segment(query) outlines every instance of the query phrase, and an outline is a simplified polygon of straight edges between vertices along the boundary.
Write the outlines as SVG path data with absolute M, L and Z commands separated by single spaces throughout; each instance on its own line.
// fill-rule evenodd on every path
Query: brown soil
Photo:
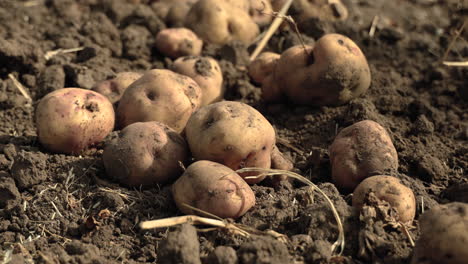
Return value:
M 14 263 L 291 263 L 296 260 L 311 263 L 408 263 L 413 252 L 408 238 L 400 229 L 387 225 L 381 220 L 361 222 L 358 214 L 351 206 L 348 194 L 339 192 L 331 182 L 327 148 L 339 130 L 357 121 L 369 118 L 380 123 L 389 131 L 399 155 L 399 178 L 414 191 L 417 197 L 417 215 L 439 203 L 454 201 L 467 202 L 468 136 L 468 68 L 447 67 L 440 63 L 456 29 L 460 27 L 468 12 L 466 1 L 453 0 L 439 1 L 402 0 L 396 1 L 367 1 L 345 0 L 350 16 L 346 22 L 330 23 L 312 21 L 301 29 L 307 42 L 312 42 L 324 33 L 333 32 L 343 33 L 356 41 L 368 58 L 372 73 L 372 85 L 366 95 L 343 106 L 315 108 L 297 106 L 290 104 L 266 104 L 260 100 L 260 89 L 250 82 L 244 67 L 248 54 L 245 46 L 235 43 L 220 47 L 207 45 L 203 52 L 220 60 L 228 93 L 227 98 L 247 102 L 259 109 L 273 124 L 281 137 L 304 152 L 300 153 L 280 144 L 280 149 L 291 157 L 298 172 L 310 179 L 329 195 L 337 208 L 345 227 L 346 247 L 342 257 L 331 257 L 330 247 L 337 237 L 337 228 L 330 209 L 320 195 L 310 197 L 304 185 L 286 182 L 276 186 L 269 180 L 253 187 L 258 203 L 238 222 L 262 230 L 271 229 L 290 237 L 287 244 L 264 234 L 245 239 L 221 230 L 196 233 L 191 226 L 142 232 L 137 226 L 140 221 L 181 215 L 173 203 L 168 185 L 146 190 L 129 190 L 108 180 L 101 159 L 102 148 L 92 150 L 81 156 L 71 156 L 48 153 L 38 144 L 33 119 L 35 103 L 47 93 L 62 87 L 90 88 L 98 81 L 107 79 L 122 71 L 142 71 L 153 68 L 166 68 L 172 62 L 154 50 L 155 34 L 165 26 L 147 5 L 130 4 L 123 0 L 43 0 L 33 1 L 1 0 L 0 5 L 0 148 L 0 262 L 8 258 Z M 300 42 L 292 32 L 278 32 L 270 42 L 269 50 L 280 51 Z M 461 39 L 454 44 L 446 59 L 456 61 L 468 58 L 468 44 Z M 11 73 L 24 85 L 33 99 L 32 105 L 24 98 L 7 75 Z M 49 50 L 85 47 L 81 51 L 57 55 L 48 60 L 43 57 Z M 375 16 L 379 16 L 380 22 L 373 37 L 369 37 L 369 28 Z M 416 226 L 409 231 L 414 238 L 419 236 Z M 467 31 L 461 36 L 468 39 Z

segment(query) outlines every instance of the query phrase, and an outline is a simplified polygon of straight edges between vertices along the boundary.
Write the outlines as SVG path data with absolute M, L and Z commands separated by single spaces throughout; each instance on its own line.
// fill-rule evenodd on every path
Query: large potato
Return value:
M 126 127 L 106 143 L 103 154 L 103 162 L 108 176 L 127 186 L 137 187 L 142 186 L 146 187 L 155 184 L 171 182 L 181 175 L 182 171 L 179 162 L 183 162 L 187 160 L 189 151 L 186 142 L 177 132 L 165 125 L 154 120 L 153 122 L 140 122 L 134 123 Z
M 346 103 L 355 98 L 363 94 L 369 88 L 371 79 L 369 67 L 365 57 L 359 48 L 351 39 L 339 34 L 327 34 L 319 39 L 313 47 L 306 45 L 305 50 L 302 45 L 294 46 L 285 51 L 281 56 L 276 65 L 273 75 L 273 86 L 262 85 L 263 92 L 268 95 L 272 93 L 270 89 L 274 91 L 280 91 L 284 94 L 292 101 L 298 104 L 311 105 L 338 105 Z M 280 95 L 266 97 L 268 98 L 279 99 Z
M 113 104 L 117 103 L 120 99 L 125 90 L 129 88 L 127 87 L 143 75 L 141 73 L 133 72 L 122 72 L 117 74 L 115 78 L 99 82 L 92 89 L 97 92 L 106 96 L 110 101 Z
M 200 55 L 203 45 L 203 41 L 199 39 L 197 35 L 190 30 L 186 28 L 169 28 L 161 30 L 157 35 L 155 42 L 157 49 L 163 54 L 174 59 L 182 56 L 195 55 Z
M 172 189 L 173 196 L 178 208 L 186 214 L 200 214 L 200 212 L 187 208 L 184 204 L 188 205 L 223 218 L 237 218 L 245 214 L 255 203 L 255 195 L 246 182 L 233 170 L 221 164 L 209 161 L 201 160 L 190 165 L 179 179 L 173 184 Z
M 249 9 L 248 11 L 254 22 L 261 26 L 264 26 L 269 24 L 272 20 L 273 16 L 273 12 L 272 5 L 270 1 L 271 0 L 249 0 Z
M 77 88 L 63 88 L 50 93 L 41 99 L 37 106 L 35 114 L 35 121 L 39 142 L 48 150 L 53 152 L 69 154 L 79 154 L 84 150 L 96 143 L 100 142 L 113 130 L 115 121 L 115 115 L 112 103 L 103 95 L 93 91 Z
M 454 202 L 436 207 L 424 213 L 420 218 L 420 224 L 421 234 L 415 246 L 412 259 L 411 264 L 467 264 L 468 256 L 468 204 L 464 203 Z
M 163 123 L 180 133 L 184 129 L 187 122 L 192 113 L 199 107 L 201 100 L 201 90 L 197 83 L 189 77 L 166 70 L 155 69 L 147 72 L 127 89 L 120 100 L 117 110 L 118 125 L 122 128 L 135 122 L 158 121 Z
M 371 192 L 373 192 L 377 198 L 388 202 L 398 213 L 398 220 L 404 223 L 408 223 L 412 222 L 415 216 L 416 208 L 416 202 L 414 194 L 412 190 L 401 183 L 399 179 L 391 176 L 378 175 L 370 177 L 361 182 L 356 188 L 353 193 L 352 202 L 353 206 L 360 209 L 365 203 L 367 195 Z
M 337 187 L 350 191 L 352 191 L 361 181 L 370 176 L 377 175 L 384 175 L 388 172 L 397 170 L 398 166 L 398 158 L 396 150 L 386 130 L 382 126 L 375 122 L 370 120 L 364 120 L 356 123 L 342 130 L 336 137 L 329 150 L 332 173 L 332 178 Z
M 188 121 L 186 129 L 186 137 L 193 155 L 196 160 L 208 160 L 217 162 L 225 165 L 234 170 L 246 167 L 270 168 L 271 164 L 271 155 L 276 141 L 274 129 L 267 119 L 255 109 L 248 105 L 240 102 L 224 101 L 205 106 L 196 111 Z M 250 179 L 246 181 L 251 184 L 264 180 L 262 179 Z
M 182 57 L 178 59 L 172 64 L 171 69 L 173 71 L 190 77 L 197 82 L 201 89 L 202 93 L 201 106 L 207 105 L 218 101 L 222 100 L 224 96 L 225 88 L 222 84 L 223 80 L 221 69 L 217 61 L 210 57 L 192 56 Z
M 215 0 L 200 0 L 193 5 L 188 14 L 186 19 L 185 26 L 191 29 L 201 38 L 205 41 L 214 44 L 223 45 L 233 40 L 238 40 L 248 45 L 252 42 L 259 33 L 259 28 L 246 11 L 225 1 Z

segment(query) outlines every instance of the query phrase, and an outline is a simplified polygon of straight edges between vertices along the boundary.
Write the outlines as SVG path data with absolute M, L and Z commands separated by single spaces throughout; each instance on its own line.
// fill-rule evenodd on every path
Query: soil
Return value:
M 258 204 L 237 222 L 262 231 L 273 230 L 289 238 L 283 241 L 263 232 L 244 238 L 221 229 L 198 233 L 191 225 L 147 231 L 138 230 L 139 221 L 181 215 L 174 203 L 167 185 L 144 190 L 128 189 L 108 180 L 101 160 L 102 146 L 79 156 L 52 154 L 43 149 L 37 141 L 33 115 L 37 100 L 49 92 L 64 87 L 91 88 L 96 82 L 110 78 L 123 71 L 143 71 L 154 68 L 168 68 L 172 61 L 158 53 L 154 46 L 155 34 L 166 26 L 147 4 L 121 0 L 41 0 L 33 1 L 1 0 L 0 6 L 0 178 L 0 263 L 350 263 L 409 263 L 413 249 L 406 233 L 376 217 L 368 221 L 362 221 L 358 212 L 351 207 L 350 195 L 337 189 L 331 182 L 328 148 L 337 133 L 343 128 L 363 119 L 376 120 L 389 131 L 399 156 L 398 177 L 415 192 L 417 203 L 417 220 L 422 212 L 442 203 L 454 201 L 467 202 L 468 136 L 468 67 L 447 67 L 440 62 L 449 47 L 454 34 L 468 14 L 468 3 L 462 0 L 430 1 L 414 0 L 376 1 L 345 0 L 350 15 L 346 22 L 327 22 L 312 20 L 299 28 L 306 42 L 311 43 L 325 33 L 337 32 L 347 35 L 359 45 L 368 59 L 372 74 L 372 85 L 365 95 L 343 106 L 314 108 L 294 105 L 290 103 L 266 104 L 261 100 L 259 87 L 251 82 L 244 68 L 251 50 L 237 42 L 222 46 L 205 45 L 203 54 L 214 56 L 222 66 L 228 99 L 246 102 L 260 110 L 276 128 L 279 137 L 302 151 L 297 151 L 283 144 L 278 147 L 293 160 L 296 171 L 316 183 L 330 198 L 335 205 L 344 225 L 346 246 L 342 256 L 333 256 L 330 248 L 338 236 L 337 225 L 324 198 L 300 183 L 287 181 L 277 184 L 269 179 L 253 187 Z M 279 52 L 299 42 L 299 38 L 291 31 L 284 30 L 276 33 L 266 50 Z M 446 60 L 460 61 L 468 58 L 468 34 L 466 30 L 448 51 Z M 16 76 L 33 100 L 29 101 L 19 92 L 9 74 Z M 81 51 L 59 54 L 45 59 L 51 50 L 85 47 Z M 419 233 L 416 220 L 408 232 L 416 240 Z M 368 34 L 372 22 L 377 16 L 379 21 L 372 37 Z

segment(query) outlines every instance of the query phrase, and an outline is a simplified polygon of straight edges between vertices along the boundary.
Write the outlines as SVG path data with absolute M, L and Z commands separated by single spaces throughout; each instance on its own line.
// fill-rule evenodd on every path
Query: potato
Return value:
M 255 195 L 246 182 L 233 170 L 221 164 L 209 161 L 204 160 L 193 163 L 189 166 L 183 174 L 172 186 L 172 193 L 177 206 L 184 214 L 200 214 L 200 212 L 187 208 L 184 204 L 188 205 L 223 218 L 237 218 L 245 214 L 251 207 L 255 205 Z
M 108 176 L 127 186 L 134 187 L 148 187 L 154 184 L 160 184 L 169 182 L 178 178 L 183 172 L 178 162 L 185 162 L 189 154 L 188 147 L 184 139 L 175 131 L 164 124 L 154 121 L 150 122 L 140 122 L 134 123 L 126 127 L 106 143 L 103 154 L 103 162 Z
M 219 101 L 223 99 L 225 91 L 225 87 L 222 85 L 223 79 L 221 69 L 217 61 L 210 57 L 190 56 L 178 58 L 171 67 L 173 71 L 190 77 L 197 82 L 201 89 L 202 93 L 201 106 L 207 105 Z
M 161 0 L 154 2 L 151 6 L 154 11 L 168 26 L 173 27 L 178 27 L 183 26 L 187 14 L 193 4 L 199 0 Z
M 161 30 L 157 35 L 155 42 L 156 48 L 164 55 L 174 59 L 182 56 L 193 55 L 200 55 L 203 46 L 203 42 L 195 33 L 190 30 L 186 28 L 170 28 Z
M 291 47 L 282 54 L 276 65 L 273 75 L 273 87 L 263 85 L 262 89 L 265 94 L 274 96 L 265 97 L 265 99 L 273 98 L 273 100 L 280 98 L 281 94 L 275 94 L 275 91 L 280 91 L 286 95 L 292 102 L 305 105 L 341 105 L 365 93 L 370 85 L 370 71 L 365 57 L 357 45 L 351 39 L 339 34 L 327 34 L 320 38 L 313 47 L 306 45 L 305 51 L 301 45 Z
M 414 194 L 412 190 L 401 183 L 399 179 L 391 176 L 378 175 L 370 177 L 361 182 L 356 188 L 353 193 L 352 202 L 353 206 L 360 209 L 365 203 L 367 195 L 371 192 L 373 192 L 377 198 L 388 202 L 398 213 L 398 220 L 404 223 L 411 223 L 415 217 L 416 207 L 416 202 Z
M 249 0 L 249 13 L 252 18 L 254 22 L 261 26 L 263 26 L 267 25 L 272 21 L 273 17 L 273 11 L 272 6 L 270 0 Z
M 191 29 L 206 42 L 214 44 L 223 45 L 234 40 L 238 40 L 248 45 L 252 42 L 259 33 L 259 29 L 257 25 L 248 14 L 247 12 L 240 8 L 229 4 L 228 2 L 216 0 L 200 0 L 193 5 L 188 14 L 186 19 L 185 26 Z
M 97 92 L 106 96 L 112 104 L 117 103 L 120 99 L 123 93 L 128 87 L 132 83 L 142 76 L 142 73 L 132 72 L 122 72 L 117 74 L 115 78 L 99 82 L 92 89 Z
M 52 92 L 43 97 L 38 103 L 35 114 L 35 121 L 37 132 L 39 142 L 48 150 L 52 152 L 70 154 L 79 154 L 84 150 L 96 143 L 100 142 L 113 130 L 115 121 L 115 115 L 112 103 L 103 95 L 93 91 L 77 88 L 64 88 Z
M 343 5 L 340 0 L 312 0 L 314 1 L 306 0 L 295 0 L 291 7 L 291 12 L 294 13 L 294 18 L 297 23 L 301 24 L 311 18 L 317 18 L 324 21 L 333 21 L 346 20 L 348 16 L 348 12 L 346 6 Z
M 267 119 L 255 109 L 248 105 L 240 102 L 224 101 L 202 107 L 191 116 L 187 124 L 186 131 L 186 137 L 194 158 L 198 160 L 209 160 L 223 164 L 234 170 L 246 167 L 270 168 L 271 164 L 271 155 L 276 141 L 274 129 Z M 260 182 L 264 178 L 245 180 L 250 184 Z M 255 175 L 255 174 L 244 174 L 241 176 Z
M 370 120 L 363 120 L 343 129 L 337 136 L 329 148 L 329 153 L 331 165 L 333 181 L 337 187 L 351 192 L 361 181 L 370 176 L 387 174 L 389 172 L 397 170 L 398 166 L 398 158 L 396 150 L 386 130 L 382 126 L 375 122 Z
M 415 245 L 411 264 L 462 264 L 467 263 L 468 257 L 468 204 L 464 203 L 454 202 L 436 207 L 424 213 L 419 219 L 421 234 Z
M 187 76 L 175 73 L 169 70 L 154 69 L 147 72 L 139 79 L 129 86 L 123 95 L 119 103 L 117 110 L 117 118 L 119 127 L 123 128 L 130 124 L 137 122 L 158 121 L 163 123 L 180 133 L 184 128 L 191 114 L 199 107 L 201 100 L 201 89 L 194 80 Z
M 254 60 L 249 64 L 248 69 L 248 73 L 251 78 L 257 83 L 263 83 L 265 79 L 268 75 L 272 74 L 280 57 L 280 55 L 276 53 L 270 52 L 263 52 Z

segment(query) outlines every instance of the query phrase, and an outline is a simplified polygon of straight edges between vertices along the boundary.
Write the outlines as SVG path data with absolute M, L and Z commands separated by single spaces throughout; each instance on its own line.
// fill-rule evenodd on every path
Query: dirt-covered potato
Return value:
M 255 195 L 247 183 L 233 170 L 221 164 L 209 161 L 203 160 L 194 163 L 189 166 L 183 174 L 172 186 L 172 193 L 177 206 L 184 214 L 200 214 L 199 212 L 186 207 L 184 204 L 188 205 L 223 218 L 237 218 L 245 214 L 255 203 Z
M 199 107 L 201 100 L 201 90 L 197 83 L 190 77 L 173 72 L 169 70 L 155 69 L 147 72 L 130 86 L 124 93 L 119 103 L 117 110 L 117 118 L 119 127 L 122 128 L 135 122 L 158 121 L 163 123 L 180 133 L 184 128 L 191 114 Z
M 353 193 L 352 202 L 353 206 L 360 209 L 365 203 L 367 195 L 371 192 L 379 199 L 387 202 L 395 209 L 398 214 L 398 220 L 404 223 L 408 223 L 412 222 L 415 216 L 416 208 L 416 202 L 414 194 L 412 190 L 401 183 L 399 179 L 391 176 L 377 175 L 368 178 L 361 182 L 356 188 Z
M 131 124 L 120 131 L 106 143 L 103 154 L 103 162 L 108 176 L 113 179 L 127 186 L 136 187 L 142 186 L 147 187 L 155 184 L 166 183 L 177 179 L 183 172 L 179 162 L 183 162 L 187 160 L 189 152 L 188 147 L 184 139 L 176 131 L 161 123 L 154 121 L 152 122 L 139 122 Z
M 156 48 L 163 54 L 169 57 L 173 58 L 177 58 L 182 56 L 195 55 L 200 55 L 203 44 L 203 42 L 195 33 L 190 30 L 186 28 L 170 28 L 162 30 L 157 34 L 155 42 Z
M 298 104 L 311 105 L 338 105 L 346 103 L 355 98 L 363 94 L 369 88 L 371 79 L 369 67 L 365 57 L 359 48 L 351 39 L 339 34 L 327 34 L 320 38 L 316 43 L 314 47 L 306 46 L 304 50 L 302 45 L 294 46 L 282 53 L 280 58 L 277 63 L 270 83 L 261 85 L 264 95 L 264 99 L 272 101 L 281 99 L 282 94 L 286 95 L 290 100 Z
M 274 70 L 280 55 L 276 53 L 270 52 L 263 52 L 254 60 L 249 64 L 248 69 L 248 73 L 251 78 L 257 83 L 263 83 L 267 76 L 272 74 Z
M 233 40 L 238 40 L 247 45 L 251 43 L 259 33 L 259 29 L 257 25 L 252 19 L 247 12 L 242 9 L 232 5 L 225 1 L 215 0 L 200 0 L 192 6 L 187 16 L 185 26 L 191 29 L 201 38 L 206 42 L 221 45 L 225 44 Z
M 411 264 L 462 264 L 467 263 L 468 257 L 468 204 L 464 203 L 455 202 L 436 207 L 424 213 L 419 219 L 421 234 L 414 249 Z
M 347 127 L 340 131 L 329 148 L 329 152 L 332 172 L 332 178 L 336 186 L 345 190 L 352 191 L 361 181 L 370 176 L 377 175 L 384 175 L 389 172 L 397 170 L 398 166 L 398 158 L 396 150 L 387 131 L 379 124 L 370 120 L 364 120 Z
M 115 115 L 112 103 L 103 95 L 93 91 L 77 88 L 63 88 L 50 93 L 43 97 L 38 104 L 35 113 L 35 122 L 39 141 L 47 150 L 58 153 L 73 154 L 79 154 L 84 150 L 96 143 L 100 142 L 113 130 L 115 121 Z
M 312 0 L 314 1 L 306 0 L 295 0 L 290 8 L 290 12 L 294 14 L 294 18 L 297 23 L 301 24 L 311 18 L 317 18 L 324 21 L 333 21 L 346 20 L 348 16 L 348 12 L 346 6 L 339 0 Z
M 191 56 L 178 58 L 172 65 L 170 70 L 190 77 L 198 83 L 202 91 L 201 107 L 218 101 L 222 100 L 224 96 L 225 88 L 222 84 L 223 80 L 221 69 L 217 61 L 211 57 Z
M 271 154 L 276 142 L 275 134 L 275 130 L 265 117 L 254 108 L 246 104 L 240 102 L 224 101 L 205 106 L 196 111 L 189 120 L 185 131 L 187 140 L 190 148 L 195 159 L 200 160 L 211 160 L 225 165 L 234 170 L 246 167 L 270 168 L 271 164 Z M 252 184 L 264 180 L 263 179 L 250 179 L 246 181 Z
M 178 27 L 183 26 L 187 14 L 193 4 L 199 0 L 158 0 L 151 4 L 151 6 L 154 11 L 168 26 L 173 27 Z
M 110 102 L 114 104 L 118 102 L 124 92 L 128 88 L 127 87 L 143 75 L 141 73 L 133 72 L 121 72 L 116 75 L 113 79 L 102 81 L 96 84 L 93 88 L 93 90 L 99 93 L 104 95 L 108 98 Z

